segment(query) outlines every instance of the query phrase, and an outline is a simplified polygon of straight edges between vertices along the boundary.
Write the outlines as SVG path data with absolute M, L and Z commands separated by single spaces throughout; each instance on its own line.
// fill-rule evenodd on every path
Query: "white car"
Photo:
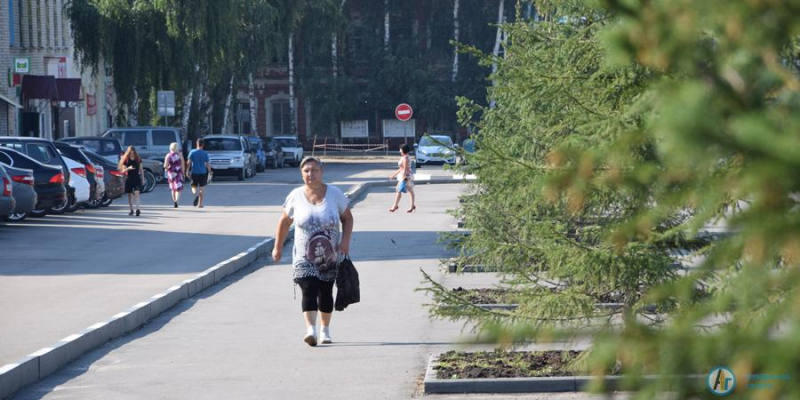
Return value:
M 303 158 L 304 153 L 303 148 L 296 136 L 274 136 L 273 138 L 277 144 L 282 147 L 284 155 L 284 163 L 288 163 L 294 166 L 299 166 L 300 162 Z
M 210 135 L 203 138 L 205 143 L 204 149 L 208 155 L 213 174 L 216 177 L 226 174 L 234 174 L 239 181 L 256 174 L 253 170 L 251 175 L 250 154 L 246 153 L 247 147 L 246 138 L 235 135 Z
M 74 203 L 71 205 L 73 210 L 90 200 L 90 185 L 86 177 L 86 169 L 85 165 L 62 155 L 62 157 L 70 170 L 70 176 L 68 184 L 70 187 L 74 188 Z
M 419 143 L 414 145 L 416 152 L 416 159 L 417 165 L 432 163 L 446 163 L 451 165 L 456 163 L 456 158 L 455 145 L 449 136 L 439 135 L 425 135 L 420 139 Z

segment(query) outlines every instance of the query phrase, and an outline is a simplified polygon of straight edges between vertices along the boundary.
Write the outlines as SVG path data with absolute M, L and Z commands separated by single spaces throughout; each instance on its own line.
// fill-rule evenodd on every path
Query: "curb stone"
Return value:
M 176 305 L 183 300 L 189 298 L 218 283 L 225 277 L 245 267 L 262 255 L 270 253 L 274 246 L 274 238 L 269 237 L 246 250 L 197 274 L 194 278 L 187 279 L 176 285 L 104 321 L 99 322 L 76 334 L 71 335 L 59 341 L 52 346 L 43 348 L 15 362 L 0 367 L 0 399 L 6 399 L 22 388 L 40 380 L 88 352 L 112 340 L 139 328 L 153 318 Z M 395 186 L 394 180 L 364 182 L 350 189 L 345 195 L 353 202 L 370 187 Z M 449 184 L 473 181 L 474 177 L 454 176 L 450 178 L 438 178 L 424 177 L 414 183 L 421 184 Z M 286 239 L 290 240 L 293 236 L 293 224 Z
M 467 379 L 437 379 L 434 367 L 437 363 L 438 355 L 431 354 L 429 360 L 423 383 L 425 394 L 483 393 L 536 393 L 577 392 L 584 391 L 591 382 L 597 378 L 590 376 L 539 377 L 525 378 L 489 378 Z M 607 389 L 615 391 L 623 388 L 624 376 L 607 376 L 602 378 Z M 677 378 L 692 382 L 697 382 L 701 387 L 706 376 L 697 374 L 695 375 L 684 375 Z M 644 381 L 651 382 L 660 378 L 656 375 L 647 375 L 642 377 Z

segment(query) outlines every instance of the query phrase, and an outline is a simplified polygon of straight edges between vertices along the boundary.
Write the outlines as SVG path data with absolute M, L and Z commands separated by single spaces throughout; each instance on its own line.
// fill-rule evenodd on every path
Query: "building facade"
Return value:
M 67 0 L 0 0 L 0 61 L 3 77 L 0 87 L 0 136 L 31 136 L 55 139 L 74 136 L 95 135 L 102 133 L 108 126 L 109 115 L 106 98 L 106 89 L 111 78 L 102 73 L 93 75 L 90 70 L 84 71 L 75 63 L 69 21 L 64 11 Z

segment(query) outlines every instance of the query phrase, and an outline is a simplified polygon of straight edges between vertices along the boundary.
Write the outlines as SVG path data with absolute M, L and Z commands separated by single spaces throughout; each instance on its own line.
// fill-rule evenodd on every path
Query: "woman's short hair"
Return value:
M 301 169 L 305 166 L 304 165 L 310 162 L 315 162 L 320 168 L 324 167 L 320 159 L 316 157 L 310 156 L 306 156 L 308 157 L 303 158 L 299 165 L 300 170 Z
M 408 144 L 404 144 L 400 147 L 400 151 L 404 154 L 409 154 L 410 150 L 410 146 Z
M 178 152 L 178 143 L 176 142 L 172 142 L 169 147 L 171 151 L 176 152 Z

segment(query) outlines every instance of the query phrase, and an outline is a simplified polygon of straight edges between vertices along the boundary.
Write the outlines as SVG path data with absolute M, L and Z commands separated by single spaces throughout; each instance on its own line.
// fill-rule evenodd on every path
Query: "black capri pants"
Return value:
M 302 293 L 302 299 L 301 303 L 303 312 L 312 311 L 320 311 L 326 313 L 331 313 L 334 308 L 333 290 L 334 282 L 323 281 L 315 277 L 296 278 L 296 283 L 300 286 Z

